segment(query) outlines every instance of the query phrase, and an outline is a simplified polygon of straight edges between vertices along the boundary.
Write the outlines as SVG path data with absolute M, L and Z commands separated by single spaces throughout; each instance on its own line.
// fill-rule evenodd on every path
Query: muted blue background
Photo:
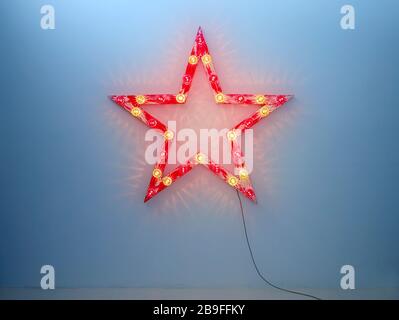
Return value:
M 145 128 L 107 99 L 108 94 L 147 92 L 175 92 L 197 28 L 202 25 L 223 85 L 231 92 L 239 86 L 243 91 L 292 92 L 296 98 L 268 119 L 268 123 L 255 131 L 255 173 L 253 180 L 259 200 L 257 205 L 244 201 L 250 237 L 259 266 L 276 284 L 289 287 L 339 288 L 340 266 L 351 263 L 356 269 L 358 288 L 399 287 L 398 186 L 399 173 L 398 128 L 399 111 L 397 100 L 399 73 L 398 21 L 399 5 L 394 1 L 195 1 L 74 1 L 2 1 L 0 23 L 1 49 L 1 150 L 0 287 L 39 286 L 40 267 L 47 263 L 55 266 L 57 287 L 263 287 L 253 269 L 245 242 L 236 193 L 205 171 L 198 170 L 145 205 L 142 201 L 152 168 L 144 163 L 143 153 Z M 45 31 L 40 28 L 40 6 L 47 3 L 55 5 L 57 29 Z M 356 8 L 356 30 L 345 31 L 340 28 L 340 8 L 348 2 Z M 180 198 L 186 187 L 188 191 L 185 201 Z

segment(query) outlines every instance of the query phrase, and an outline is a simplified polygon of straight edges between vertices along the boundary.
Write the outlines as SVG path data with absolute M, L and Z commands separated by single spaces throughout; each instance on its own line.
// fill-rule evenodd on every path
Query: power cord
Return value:
M 240 205 L 242 219 L 246 240 L 247 244 L 253 264 L 256 271 L 259 276 L 265 283 L 274 288 L 288 293 L 299 295 L 315 299 L 316 300 L 321 300 L 323 299 L 317 297 L 310 294 L 300 292 L 287 289 L 275 285 L 264 277 L 260 271 L 256 263 L 250 243 L 248 236 L 246 224 L 243 207 L 240 195 L 238 190 L 236 190 Z

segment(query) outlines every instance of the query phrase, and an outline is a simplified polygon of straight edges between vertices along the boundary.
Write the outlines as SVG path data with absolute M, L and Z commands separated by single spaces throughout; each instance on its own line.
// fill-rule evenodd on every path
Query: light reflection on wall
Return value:
M 195 30 L 191 32 L 180 32 L 173 37 L 173 45 L 165 47 L 161 51 L 148 53 L 154 63 L 144 66 L 136 61 L 127 62 L 122 72 L 114 72 L 109 79 L 117 90 L 116 94 L 171 93 L 178 91 Z M 215 102 L 201 66 L 196 73 L 191 90 L 185 105 L 148 106 L 144 108 L 165 123 L 169 120 L 177 122 L 177 129 L 193 128 L 199 136 L 199 130 L 203 128 L 214 128 L 218 129 L 229 128 L 251 114 L 256 110 L 257 106 L 217 105 Z M 281 94 L 288 93 L 282 89 L 276 92 L 276 87 L 286 88 L 302 79 L 296 79 L 285 72 L 268 70 L 260 67 L 249 71 L 235 55 L 241 55 L 232 46 L 227 37 L 220 36 L 216 28 L 210 28 L 210 32 L 205 33 L 216 68 L 221 79 L 222 88 L 233 88 L 230 92 L 245 93 L 243 87 L 249 93 Z M 166 213 L 179 212 L 179 206 L 189 207 L 195 205 L 201 205 L 200 200 L 206 198 L 217 213 L 228 213 L 237 208 L 237 202 L 234 192 L 203 169 L 196 169 L 156 199 L 148 203 L 148 210 L 157 213 Z M 121 166 L 126 176 L 119 179 L 128 183 L 125 195 L 141 202 L 148 184 L 151 166 L 144 161 L 144 151 L 148 144 L 144 141 L 145 127 L 133 119 L 110 102 L 105 112 L 105 116 L 116 130 L 120 130 L 121 145 L 132 150 L 125 150 L 127 157 L 126 164 Z M 265 185 L 268 194 L 259 194 L 260 202 L 273 195 L 273 162 L 278 160 L 275 154 L 274 137 L 278 137 L 285 128 L 290 126 L 298 114 L 298 107 L 293 100 L 285 105 L 268 119 L 254 127 L 254 165 L 256 169 L 252 178 L 254 185 Z M 291 109 L 282 113 L 281 109 Z M 169 165 L 167 171 L 174 167 Z

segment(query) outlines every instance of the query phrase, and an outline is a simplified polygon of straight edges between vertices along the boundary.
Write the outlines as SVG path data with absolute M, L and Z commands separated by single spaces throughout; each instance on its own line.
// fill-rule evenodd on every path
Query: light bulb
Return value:
M 218 78 L 216 74 L 211 74 L 209 78 L 209 81 L 214 82 L 218 80 Z
M 167 130 L 166 132 L 165 130 L 164 137 L 166 140 L 172 140 L 174 138 L 174 134 L 173 131 Z
M 228 183 L 229 185 L 234 187 L 235 186 L 238 184 L 238 179 L 234 176 L 230 176 L 228 179 Z
M 201 153 L 198 153 L 196 156 L 196 160 L 198 163 L 203 164 L 205 161 L 205 155 Z
M 232 141 L 236 139 L 237 137 L 237 132 L 236 134 L 235 130 L 230 130 L 229 132 L 228 130 L 227 136 L 228 140 Z
M 188 62 L 193 65 L 197 64 L 198 62 L 198 57 L 196 55 L 193 55 L 189 56 Z
M 187 85 L 190 84 L 191 80 L 191 76 L 186 74 L 186 75 L 183 76 L 183 83 Z
M 156 168 L 153 170 L 152 176 L 153 174 L 153 178 L 154 177 L 158 179 L 162 177 L 162 171 L 160 169 Z
M 208 54 L 204 54 L 206 55 L 202 56 L 202 61 L 204 64 L 208 64 L 211 63 L 212 59 L 210 55 Z
M 137 103 L 139 104 L 143 104 L 147 101 L 146 100 L 145 96 L 141 95 L 137 95 L 139 96 L 135 96 L 137 97 L 135 98 Z
M 221 103 L 225 101 L 225 95 L 222 93 L 218 93 L 215 97 L 215 99 L 217 103 Z
M 269 116 L 270 110 L 267 106 L 263 106 L 263 107 L 259 109 L 259 113 L 261 117 L 266 117 L 268 114 Z
M 266 98 L 265 97 L 264 95 L 257 95 L 256 98 L 256 102 L 257 104 L 261 104 L 265 103 Z
M 131 114 L 135 117 L 139 117 L 141 114 L 141 109 L 137 107 L 133 107 L 131 110 Z
M 153 128 L 154 127 L 157 125 L 157 121 L 154 119 L 149 119 L 148 121 L 148 125 Z
M 177 94 L 176 97 L 176 101 L 179 103 L 184 103 L 186 99 L 186 96 L 183 94 Z
M 165 176 L 162 180 L 163 184 L 166 186 L 170 186 L 172 183 L 173 182 L 171 177 L 167 176 Z
M 239 174 L 240 178 L 246 179 L 246 177 L 247 179 L 249 175 L 247 170 L 245 168 L 241 168 L 239 171 Z

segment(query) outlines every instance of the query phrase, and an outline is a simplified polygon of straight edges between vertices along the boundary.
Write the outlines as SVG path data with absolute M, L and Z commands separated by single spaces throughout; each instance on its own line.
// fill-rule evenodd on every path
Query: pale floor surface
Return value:
M 210 289 L 202 288 L 57 288 L 54 290 L 43 290 L 39 288 L 0 288 L 0 299 L 62 299 L 135 299 L 154 300 L 158 299 L 163 300 L 197 299 L 201 300 L 234 299 L 238 300 L 243 299 L 263 300 L 288 299 L 309 299 L 296 295 L 282 292 L 272 288 L 214 288 Z M 358 289 L 352 290 L 330 289 L 293 289 L 314 295 L 323 299 L 382 299 L 399 299 L 399 288 L 381 288 L 379 289 Z

